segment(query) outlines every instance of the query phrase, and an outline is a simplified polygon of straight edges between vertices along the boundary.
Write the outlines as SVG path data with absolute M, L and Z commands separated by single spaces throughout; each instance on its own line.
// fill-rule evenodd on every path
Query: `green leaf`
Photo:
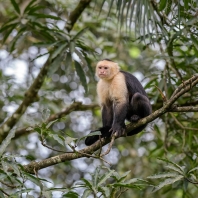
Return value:
M 24 34 L 26 27 L 22 27 L 24 28 L 21 28 L 17 35 L 14 37 L 11 43 L 10 51 L 13 52 L 15 47 L 16 43 L 20 37 Z
M 42 14 L 38 13 L 31 13 L 31 15 L 36 16 L 38 18 L 48 18 L 56 20 L 63 20 L 61 18 L 53 15 Z
M 89 180 L 82 178 L 84 179 L 82 179 L 86 187 L 87 187 L 91 190 L 95 190 L 95 189 L 92 182 Z
M 79 31 L 71 40 L 74 41 L 80 37 L 81 35 L 82 37 L 82 35 L 88 28 L 89 27 L 85 27 L 85 28 Z
M 125 172 L 120 178 L 118 181 L 119 182 L 124 181 L 122 180 L 126 180 L 125 179 L 129 174 L 131 171 L 132 170 Z
M 119 183 L 113 183 L 115 184 L 111 184 L 110 186 L 117 187 L 133 188 L 142 189 L 146 186 L 145 185 L 139 184 L 133 184 Z
M 9 144 L 10 144 L 11 140 L 15 135 L 15 130 L 11 130 L 7 136 L 3 141 L 0 146 L 0 156 L 2 156 L 6 149 Z
M 176 172 L 177 172 L 182 175 L 185 173 L 178 168 L 172 165 L 167 165 L 166 168 L 170 169 Z
M 198 170 L 198 167 L 196 167 L 194 168 L 189 171 L 188 170 L 188 174 L 194 171 Z
M 59 120 L 57 119 L 52 121 L 51 121 L 47 124 L 46 128 L 49 129 L 51 126 L 53 124 Z
M 98 186 L 102 185 L 105 181 L 111 177 L 115 171 L 116 170 L 109 170 L 111 171 L 103 175 L 100 179 L 98 183 Z
M 41 134 L 41 128 L 37 127 L 35 127 L 34 130 L 40 134 Z
M 149 179 L 157 179 L 161 178 L 174 177 L 178 176 L 178 174 L 174 173 L 160 173 L 162 174 L 158 174 L 146 177 Z
M 75 62 L 75 66 L 77 74 L 79 77 L 82 84 L 84 88 L 86 93 L 87 93 L 87 84 L 86 77 L 84 71 L 81 66 L 76 60 Z
M 69 192 L 63 195 L 63 197 L 72 198 L 79 198 L 79 196 L 76 192 L 70 191 Z
M 0 190 L 0 196 L 1 198 L 5 198 L 4 194 L 2 193 L 1 189 L 3 190 L 1 187 Z
M 169 185 L 175 183 L 175 182 L 184 178 L 182 175 L 178 175 L 177 177 L 173 178 L 166 179 L 166 180 L 162 182 L 157 186 L 156 185 L 155 189 L 152 191 L 155 192 L 167 185 Z
M 105 197 L 109 198 L 110 196 L 110 188 L 109 187 L 105 187 L 101 186 L 97 189 L 101 192 L 102 192 L 103 195 L 105 195 Z
M 159 11 L 160 11 L 164 10 L 166 6 L 167 0 L 160 0 L 159 7 Z
M 173 3 L 172 0 L 167 0 L 167 5 L 165 11 L 166 15 L 168 15 L 170 13 L 172 4 Z
M 31 10 L 33 4 L 37 2 L 37 0 L 34 0 L 30 1 L 30 2 L 26 7 L 24 11 L 24 13 L 29 12 L 27 11 Z
M 10 0 L 15 10 L 19 15 L 20 13 L 20 9 L 18 5 L 15 0 Z
M 83 193 L 82 198 L 86 198 L 90 195 L 91 195 L 92 192 L 88 189 L 86 189 Z
M 68 137 L 65 138 L 65 144 L 67 145 L 71 143 L 72 142 L 76 141 L 77 139 L 78 138 L 73 138 L 68 136 Z
M 94 187 L 96 187 L 99 179 L 100 168 L 98 167 L 97 167 L 93 175 L 93 183 Z
M 62 41 L 60 42 L 64 44 L 61 45 L 52 53 L 51 58 L 53 59 L 60 55 L 64 49 L 66 51 L 67 46 L 68 48 L 68 43 L 66 41 Z
M 166 159 L 160 158 L 157 159 L 163 161 L 164 161 L 168 163 L 173 165 L 175 168 L 171 167 L 173 166 L 168 165 L 167 168 L 174 170 L 181 174 L 184 174 L 184 171 L 182 167 L 175 163 Z
M 35 177 L 32 175 L 26 172 L 22 173 L 24 174 L 26 178 L 35 184 L 40 187 L 41 190 L 43 188 L 43 184 L 41 182 L 39 178 Z
M 60 144 L 63 146 L 64 146 L 64 141 L 65 141 L 63 137 L 59 135 L 55 134 L 49 134 L 50 138 L 51 137 L 55 140 Z

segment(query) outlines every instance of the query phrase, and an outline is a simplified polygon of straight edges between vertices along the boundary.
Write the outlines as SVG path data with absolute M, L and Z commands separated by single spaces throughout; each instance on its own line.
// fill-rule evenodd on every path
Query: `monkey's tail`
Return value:
M 101 135 L 98 135 L 88 136 L 85 140 L 85 145 L 88 146 L 92 145 L 93 144 L 98 140 L 99 140 L 99 136 L 102 138 L 105 137 L 110 137 L 111 135 L 112 134 L 108 131 L 112 128 L 108 126 L 104 126 L 106 127 L 102 127 L 96 130 L 90 132 L 90 134 L 96 132 L 96 131 L 100 131 L 101 133 Z
M 130 136 L 135 135 L 142 131 L 146 126 L 147 125 L 142 125 L 144 126 L 141 126 L 127 133 L 127 136 Z

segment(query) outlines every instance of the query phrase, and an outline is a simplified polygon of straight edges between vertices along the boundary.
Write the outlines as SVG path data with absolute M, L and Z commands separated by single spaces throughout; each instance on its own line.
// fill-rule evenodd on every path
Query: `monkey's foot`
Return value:
M 111 136 L 114 134 L 119 137 L 125 135 L 125 126 L 124 128 L 119 126 L 120 127 L 116 126 L 118 127 L 115 126 L 111 126 L 113 127 L 108 131 L 111 133 Z
M 140 116 L 136 115 L 132 115 L 134 116 L 131 116 L 130 121 L 133 122 L 138 122 L 139 119 L 140 121 Z

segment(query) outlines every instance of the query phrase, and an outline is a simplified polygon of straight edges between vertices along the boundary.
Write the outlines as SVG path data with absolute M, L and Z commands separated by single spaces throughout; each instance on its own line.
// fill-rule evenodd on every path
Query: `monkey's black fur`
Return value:
M 125 129 L 125 125 L 124 120 L 126 119 L 132 123 L 136 122 L 140 119 L 145 117 L 151 114 L 152 110 L 150 102 L 144 89 L 136 77 L 129 73 L 124 71 L 119 71 L 124 74 L 128 92 L 127 104 L 122 104 L 122 106 L 119 112 L 115 112 L 115 104 L 113 104 L 113 101 L 107 101 L 107 103 L 104 107 L 103 105 L 102 114 L 103 127 L 99 128 L 98 131 L 101 131 L 101 138 L 103 137 L 108 138 L 111 136 L 111 132 L 108 132 L 112 129 L 112 124 L 116 125 L 117 128 L 120 128 Z M 88 146 L 94 143 L 98 140 L 99 140 L 99 135 L 94 135 L 96 136 L 90 136 L 86 138 L 85 143 Z M 146 126 L 147 125 L 143 125 L 143 126 L 137 128 L 131 131 L 126 136 L 130 136 L 138 133 L 142 131 Z M 95 131 L 91 131 L 91 133 L 93 132 Z M 122 134 L 117 134 L 120 135 Z

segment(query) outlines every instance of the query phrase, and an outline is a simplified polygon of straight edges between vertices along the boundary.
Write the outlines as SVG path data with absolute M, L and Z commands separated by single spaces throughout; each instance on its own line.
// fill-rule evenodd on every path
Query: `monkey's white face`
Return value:
M 104 79 L 109 77 L 110 73 L 110 68 L 109 67 L 104 65 L 103 67 L 103 65 L 99 65 L 97 68 L 97 71 L 96 71 L 99 78 Z
M 113 76 L 119 72 L 119 68 L 117 64 L 113 62 L 105 60 L 104 60 L 102 61 L 101 61 L 97 64 L 96 69 L 96 74 L 100 79 L 109 80 L 112 78 L 113 78 Z

